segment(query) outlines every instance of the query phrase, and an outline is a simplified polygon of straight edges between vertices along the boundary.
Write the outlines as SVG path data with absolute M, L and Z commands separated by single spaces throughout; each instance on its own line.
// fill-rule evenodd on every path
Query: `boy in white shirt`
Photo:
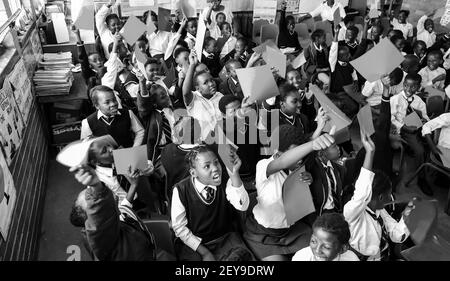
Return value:
M 402 81 L 403 77 L 403 71 L 399 68 L 397 68 L 388 75 L 389 81 L 385 79 L 380 79 L 376 81 L 372 82 L 366 81 L 362 90 L 362 95 L 366 97 L 366 101 L 371 107 L 373 111 L 379 111 L 379 106 L 381 103 L 382 96 L 384 91 L 389 89 L 391 87 L 398 85 Z
M 418 96 L 416 94 L 420 87 L 420 83 L 421 79 L 420 75 L 411 73 L 406 76 L 404 82 L 404 90 L 399 94 L 391 97 L 390 101 L 391 107 L 391 122 L 395 127 L 397 135 L 398 133 L 404 139 L 413 154 L 412 165 L 415 170 L 420 164 L 424 163 L 424 148 L 418 132 L 418 128 L 414 126 L 407 126 L 404 122 L 405 117 L 415 111 L 420 115 L 422 119 L 429 121 L 425 102 Z M 419 186 L 421 186 L 423 182 L 421 177 L 419 177 Z
M 222 0 L 212 0 L 209 7 L 206 7 L 200 15 L 199 20 L 206 22 L 206 25 L 210 32 L 210 37 L 216 39 L 221 36 L 221 30 L 222 24 L 226 21 L 230 23 L 233 28 L 233 15 L 229 8 L 221 4 Z
M 432 86 L 437 89 L 444 90 L 445 85 L 446 73 L 445 68 L 439 67 L 443 62 L 443 58 L 442 53 L 438 50 L 433 50 L 428 53 L 427 58 L 427 67 L 423 68 L 419 71 L 419 74 L 422 78 L 422 84 L 421 82 L 422 87 Z
M 225 22 L 222 26 L 222 30 L 221 31 L 223 40 L 224 39 L 228 38 L 227 40 L 220 51 L 220 55 L 219 58 L 222 59 L 232 51 L 235 47 L 237 42 L 237 38 L 236 37 L 232 35 L 231 25 L 229 23 Z
M 406 41 L 407 40 L 411 41 L 413 36 L 413 25 L 406 21 L 409 15 L 409 11 L 405 10 L 401 10 L 398 16 L 398 19 L 394 18 L 392 19 L 391 23 L 394 29 L 402 31 L 404 37 Z
M 296 253 L 293 257 L 291 261 L 359 261 L 358 256 L 349 249 L 349 241 L 351 236 L 348 223 L 347 223 L 342 215 L 337 213 L 328 213 L 330 214 L 325 214 L 317 218 L 313 225 L 313 233 L 311 238 L 309 247 L 304 248 Z
M 186 27 L 186 36 L 184 40 L 188 45 L 188 47 L 191 51 L 195 46 L 197 31 L 197 19 L 195 18 L 191 18 L 189 19 L 188 19 Z
M 405 241 L 409 235 L 409 231 L 406 226 L 403 218 L 398 222 L 392 218 L 384 208 L 391 200 L 392 185 L 388 177 L 382 172 L 372 172 L 373 157 L 375 152 L 375 146 L 370 137 L 361 131 L 361 140 L 366 152 L 363 166 L 355 186 L 354 194 L 351 200 L 345 204 L 343 213 L 346 220 L 349 224 L 351 234 L 350 245 L 351 249 L 359 256 L 360 260 L 377 261 L 385 261 L 389 260 L 390 256 L 389 240 L 395 243 L 401 243 Z M 409 215 L 412 209 L 411 202 L 403 213 L 403 217 Z
M 424 41 L 428 49 L 429 48 L 436 42 L 436 34 L 434 31 L 434 24 L 433 20 L 426 15 L 423 15 L 419 20 L 417 24 L 417 40 L 419 40 Z
M 151 11 L 151 19 L 155 25 L 156 29 L 153 33 L 149 34 L 147 34 L 147 36 L 149 43 L 149 51 L 151 56 L 154 57 L 159 58 L 163 57 L 165 53 L 168 48 L 169 43 L 171 40 L 172 36 L 173 36 L 177 35 L 170 32 L 159 30 L 158 25 L 158 20 L 157 16 L 155 12 Z
M 189 116 L 191 116 L 199 121 L 202 129 L 202 140 L 206 140 L 210 134 L 215 128 L 218 120 L 222 120 L 222 114 L 219 108 L 219 102 L 223 95 L 223 94 L 217 91 L 217 86 L 210 73 L 206 72 L 197 73 L 194 78 L 195 69 L 198 63 L 198 58 L 194 51 L 192 51 L 189 57 L 189 67 L 186 74 L 185 80 L 182 87 L 183 99 Z M 193 87 L 193 82 L 195 86 L 195 91 L 192 91 Z
M 110 2 L 104 5 L 100 8 L 95 16 L 96 25 L 101 41 L 106 58 L 109 59 L 109 55 L 110 53 L 108 49 L 109 45 L 114 42 L 114 34 L 121 29 L 121 23 L 119 17 L 115 14 L 111 14 L 111 10 L 113 6 L 117 5 L 116 0 L 110 0 Z

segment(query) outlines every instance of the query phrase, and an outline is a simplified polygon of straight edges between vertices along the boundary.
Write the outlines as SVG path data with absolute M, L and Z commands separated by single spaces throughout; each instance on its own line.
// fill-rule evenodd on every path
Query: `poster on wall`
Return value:
M 277 11 L 277 0 L 263 0 L 259 1 L 254 1 L 253 14 L 253 21 L 260 20 L 267 20 L 270 24 L 274 24 Z
M 2 237 L 6 241 L 10 226 L 11 222 L 12 214 L 14 209 L 16 198 L 16 192 L 12 176 L 8 168 L 8 166 L 2 154 L 0 154 L 0 232 Z
M 23 52 L 22 56 L 25 67 L 28 77 L 32 77 L 34 76 L 34 72 L 37 65 L 36 57 L 33 47 L 30 41 L 25 47 L 23 50 Z
M 19 110 L 14 99 L 13 92 L 10 84 L 6 78 L 2 88 L 0 91 L 0 146 L 2 153 L 8 165 L 11 164 L 12 160 L 18 149 L 20 145 L 21 140 L 24 127 L 22 122 L 22 118 Z
M 33 99 L 33 95 L 31 89 L 31 83 L 29 79 L 27 73 L 28 71 L 23 60 L 21 58 L 16 65 L 14 69 L 9 75 L 9 80 L 12 86 L 15 99 L 18 107 L 22 115 L 23 121 L 26 125 L 27 124 L 31 106 Z M 31 54 L 23 57 L 26 58 L 31 58 Z M 33 69 L 34 72 L 34 66 Z
M 286 3 L 287 4 L 286 8 L 286 12 L 291 12 L 295 14 L 299 13 L 300 0 L 287 0 Z
M 40 61 L 42 56 L 43 56 L 43 52 L 42 47 L 37 29 L 36 29 L 31 33 L 30 40 L 35 57 L 35 61 L 38 62 Z M 31 77 L 33 76 L 28 76 Z

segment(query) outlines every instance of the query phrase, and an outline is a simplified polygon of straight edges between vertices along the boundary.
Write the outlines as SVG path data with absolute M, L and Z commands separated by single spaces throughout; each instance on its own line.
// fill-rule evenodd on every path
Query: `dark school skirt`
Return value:
M 243 236 L 247 244 L 258 259 L 262 259 L 269 256 L 276 255 L 289 255 L 294 254 L 301 249 L 309 246 L 310 239 L 312 232 L 311 227 L 302 221 L 298 221 L 293 225 L 288 228 L 280 229 L 265 228 L 256 221 L 252 212 L 247 218 L 245 228 L 246 228 Z
M 217 261 L 254 261 L 255 259 L 252 253 L 247 247 L 239 234 L 235 232 L 230 232 L 216 239 L 203 244 L 214 256 Z M 202 259 L 201 255 L 190 248 L 181 241 L 178 237 L 175 241 L 174 247 L 178 257 L 178 260 L 183 261 L 201 261 Z

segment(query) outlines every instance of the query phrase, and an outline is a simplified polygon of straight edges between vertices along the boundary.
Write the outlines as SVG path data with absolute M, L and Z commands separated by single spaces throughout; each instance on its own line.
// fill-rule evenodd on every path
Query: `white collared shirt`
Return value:
M 366 81 L 362 90 L 362 95 L 366 97 L 366 100 L 370 106 L 376 106 L 380 104 L 381 104 L 382 97 L 384 90 L 384 86 L 381 80 L 377 80 L 373 82 Z
M 127 193 L 121 186 L 116 176 L 113 175 L 113 168 L 104 167 L 98 166 L 97 165 L 95 170 L 98 177 L 100 181 L 104 183 L 114 194 L 118 196 L 119 200 L 119 204 L 120 203 L 127 197 Z
M 330 48 L 329 57 L 329 61 L 331 73 L 335 71 L 336 63 L 338 63 L 343 66 L 344 62 L 338 61 L 338 42 L 333 41 Z M 354 81 L 357 81 L 358 79 L 357 74 L 355 69 L 352 74 L 352 77 Z
M 222 114 L 219 108 L 219 101 L 224 96 L 220 92 L 216 92 L 212 97 L 208 99 L 203 97 L 201 93 L 197 91 L 193 91 L 193 96 L 192 100 L 190 104 L 186 105 L 186 108 L 188 115 L 198 120 L 200 124 L 202 131 L 202 139 L 206 140 L 212 130 L 213 131 L 216 128 L 217 121 L 222 119 Z
M 210 15 L 211 25 L 207 25 L 207 28 L 211 30 L 210 26 L 215 26 L 218 28 L 217 26 L 216 17 L 218 13 L 224 13 L 225 15 L 225 21 L 228 22 L 233 28 L 233 15 L 230 9 L 225 5 L 223 5 L 225 10 L 221 11 L 216 11 L 212 10 Z M 209 7 L 205 7 L 199 17 L 199 21 L 202 20 L 200 21 L 208 22 L 206 15 L 208 14 Z M 219 35 L 220 37 L 220 32 Z
M 292 261 L 319 261 L 315 256 L 311 248 L 312 247 L 307 247 L 300 250 L 293 256 Z M 351 250 L 347 250 L 347 251 L 343 253 L 336 256 L 332 261 L 359 261 L 359 260 L 355 253 L 354 254 Z
M 426 66 L 420 70 L 418 74 L 421 75 L 422 79 L 422 84 L 421 82 L 422 87 L 432 86 L 440 90 L 444 90 L 445 84 L 445 79 L 434 83 L 431 81 L 440 75 L 445 75 L 446 73 L 445 69 L 440 67 L 439 67 L 434 70 L 430 70 L 428 66 Z
M 338 41 L 345 41 L 346 37 L 346 34 L 347 28 L 344 23 L 345 22 L 341 22 L 340 27 L 341 25 L 341 27 L 338 34 Z
M 134 139 L 133 146 L 138 146 L 142 145 L 144 137 L 145 131 L 139 120 L 131 110 L 129 110 L 130 120 L 131 125 L 130 132 L 134 132 Z M 80 139 L 85 139 L 85 138 L 93 135 L 93 133 L 86 118 L 82 120 L 82 125 L 81 130 Z M 102 120 L 100 121 L 105 122 L 101 117 L 107 117 L 99 110 L 97 110 L 97 119 Z M 126 134 L 128 132 L 122 132 Z M 120 112 L 117 113 L 120 114 Z
M 401 93 L 390 98 L 391 112 L 391 120 L 392 124 L 396 127 L 398 133 L 400 133 L 400 129 L 404 124 L 404 120 L 406 116 L 408 105 L 408 99 L 403 90 Z M 427 114 L 426 105 L 416 94 L 411 97 L 413 100 L 411 103 L 411 108 L 420 112 L 421 112 L 423 119 L 430 120 Z
M 423 125 L 422 130 L 422 135 L 424 136 L 431 133 L 432 132 L 437 129 L 441 129 L 439 138 L 438 145 L 445 148 L 450 149 L 450 113 L 444 113 L 439 116 L 429 121 Z
M 253 214 L 256 221 L 261 225 L 267 228 L 280 229 L 288 228 L 290 226 L 287 222 L 282 196 L 283 184 L 288 175 L 284 171 L 280 171 L 271 175 L 267 179 L 266 174 L 268 165 L 274 160 L 274 156 L 267 159 L 263 159 L 258 162 L 256 168 L 256 176 L 255 178 L 256 182 L 255 186 L 257 191 L 257 201 L 258 201 L 253 210 Z
M 426 30 L 424 25 L 426 20 L 428 19 L 427 15 L 423 15 L 419 20 L 417 24 L 417 40 L 419 40 L 424 41 L 428 49 L 429 48 L 436 42 L 436 34 L 434 31 L 431 33 L 430 33 Z
M 407 22 L 404 24 L 399 23 L 399 21 L 395 18 L 393 18 L 391 22 L 392 26 L 393 24 L 393 29 L 401 30 L 405 39 L 408 39 L 408 37 L 413 37 L 413 25 L 408 22 Z
M 114 42 L 114 37 L 110 30 L 109 30 L 105 21 L 106 17 L 111 13 L 111 9 L 106 6 L 106 4 L 105 3 L 98 11 L 95 16 L 96 26 L 101 40 L 102 46 L 107 60 L 110 56 L 108 48 L 110 44 Z
M 325 174 L 326 178 L 327 178 L 328 192 L 328 196 L 323 208 L 323 209 L 328 210 L 333 210 L 335 206 L 334 201 L 332 194 L 332 188 L 336 188 L 336 185 L 337 181 L 333 166 L 332 167 L 331 161 L 327 161 L 327 164 L 321 163 L 324 169 L 327 169 L 327 167 L 330 167 L 332 172 L 332 175 L 335 185 L 334 187 L 331 187 L 331 184 L 330 179 L 329 179 L 327 174 Z
M 367 206 L 371 200 L 372 194 L 372 185 L 374 177 L 374 173 L 362 167 L 360 173 L 355 185 L 355 190 L 352 199 L 344 205 L 343 214 L 349 225 L 351 236 L 350 242 L 351 247 L 363 255 L 369 256 L 368 260 L 380 260 L 380 245 L 382 230 L 380 224 L 367 212 L 371 210 Z M 410 234 L 403 220 L 403 218 L 398 222 L 389 215 L 385 209 L 375 211 L 376 217 L 380 216 L 383 220 L 385 227 L 391 241 L 395 243 L 403 243 Z
M 154 31 L 150 34 L 146 34 L 149 42 L 149 51 L 151 56 L 153 57 L 157 55 L 165 54 L 172 36 L 175 36 L 170 32 L 159 30 L 155 33 Z
M 320 15 L 322 19 L 322 21 L 333 21 L 334 19 L 334 13 L 338 8 L 340 11 L 340 15 L 342 19 L 346 17 L 346 13 L 343 6 L 342 5 L 339 1 L 340 0 L 336 0 L 333 6 L 331 8 L 326 2 L 326 1 L 319 5 L 316 9 L 309 13 L 313 18 L 318 16 Z
M 230 36 L 224 45 L 220 54 L 220 59 L 221 59 L 227 55 L 233 50 L 234 50 L 235 46 L 237 42 L 237 38 L 233 36 Z
M 186 215 L 186 210 L 179 197 L 178 189 L 174 187 L 172 196 L 171 215 L 172 227 L 176 236 L 180 238 L 184 243 L 194 251 L 196 251 L 203 238 L 195 236 L 187 226 L 188 223 Z M 229 179 L 226 186 L 226 198 L 233 206 L 235 208 L 240 211 L 246 211 L 249 204 L 249 199 L 248 194 L 243 185 L 236 187 L 232 186 L 231 178 Z M 196 179 L 193 179 L 193 184 L 196 191 L 204 197 L 202 199 L 206 198 L 206 186 Z M 211 186 L 215 191 L 218 187 Z
M 196 37 L 195 37 L 191 34 L 188 32 L 187 31 L 186 38 L 183 40 L 188 44 L 188 48 L 191 49 L 193 49 L 195 47 Z

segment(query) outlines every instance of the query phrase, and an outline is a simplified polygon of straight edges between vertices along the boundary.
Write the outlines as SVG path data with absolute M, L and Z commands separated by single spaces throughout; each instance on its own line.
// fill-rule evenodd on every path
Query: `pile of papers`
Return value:
M 39 62 L 39 67 L 33 79 L 35 86 L 37 96 L 62 95 L 68 95 L 74 79 L 71 71 L 72 63 L 72 56 L 71 52 L 67 52 L 63 53 L 44 53 L 43 61 Z

